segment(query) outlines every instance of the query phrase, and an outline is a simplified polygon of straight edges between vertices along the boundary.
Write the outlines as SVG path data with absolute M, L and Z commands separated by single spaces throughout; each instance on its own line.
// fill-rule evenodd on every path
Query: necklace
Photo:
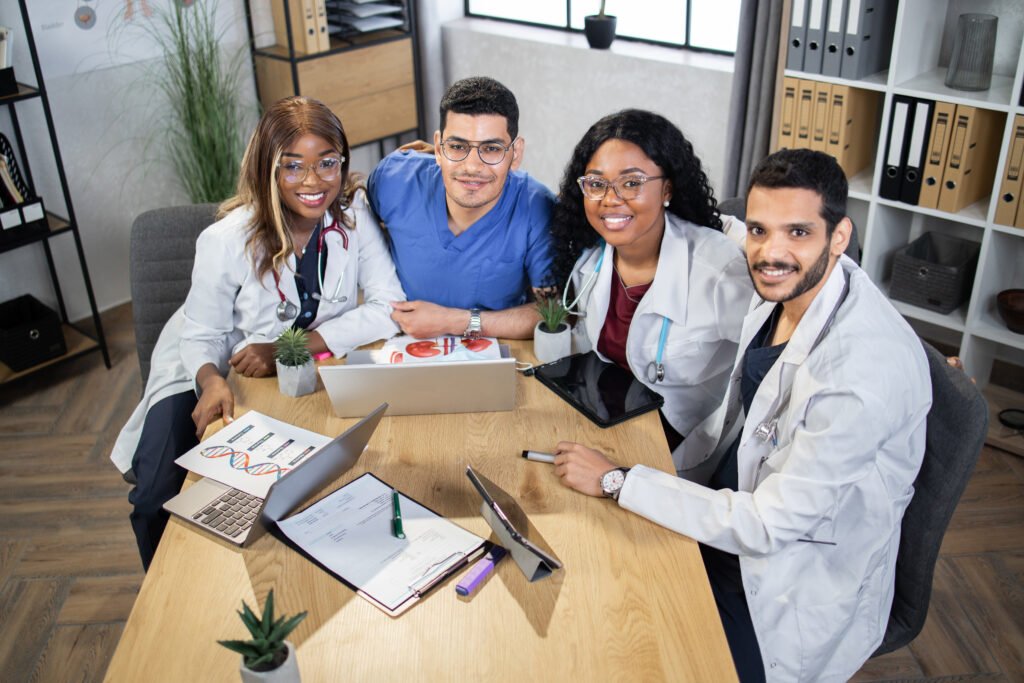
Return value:
M 312 237 L 316 230 L 319 225 L 319 222 L 310 232 L 307 236 L 306 240 L 300 251 L 300 256 L 305 254 L 308 246 Z
M 636 299 L 629 295 L 629 290 L 632 287 L 640 287 L 647 286 L 651 283 L 646 283 L 627 287 L 624 283 L 616 268 L 613 265 L 613 269 L 624 294 L 629 301 L 638 304 L 640 303 L 640 299 Z

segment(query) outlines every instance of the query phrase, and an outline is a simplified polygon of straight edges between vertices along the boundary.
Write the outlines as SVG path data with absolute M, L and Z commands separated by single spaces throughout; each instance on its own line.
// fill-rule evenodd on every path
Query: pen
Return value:
M 491 549 L 483 558 L 479 560 L 465 576 L 460 580 L 456 586 L 456 591 L 459 596 L 468 596 L 475 592 L 494 568 L 497 563 L 505 556 L 506 551 L 503 547 L 495 545 Z
M 531 461 L 548 463 L 550 464 L 554 463 L 555 455 L 541 452 L 526 450 L 522 450 L 522 457 Z
M 401 509 L 400 506 L 399 494 L 396 489 L 392 488 L 392 532 L 395 537 L 401 539 L 405 539 L 406 537 L 403 530 Z

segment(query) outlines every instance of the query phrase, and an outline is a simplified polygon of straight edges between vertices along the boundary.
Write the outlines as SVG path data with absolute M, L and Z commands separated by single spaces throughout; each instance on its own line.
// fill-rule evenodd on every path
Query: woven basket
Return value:
M 940 233 L 930 232 L 923 234 L 898 252 L 894 258 L 890 298 L 944 314 L 955 310 L 969 297 L 980 248 L 978 243 Z

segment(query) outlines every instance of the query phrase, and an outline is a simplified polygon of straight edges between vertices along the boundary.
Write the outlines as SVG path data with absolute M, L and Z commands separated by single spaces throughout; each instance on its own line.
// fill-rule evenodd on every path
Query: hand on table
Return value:
M 233 419 L 234 398 L 232 392 L 225 379 L 216 375 L 205 382 L 198 402 L 191 416 L 196 426 L 196 437 L 201 440 L 209 424 L 219 417 L 223 417 L 225 423 L 230 423 Z
M 604 474 L 616 467 L 603 453 L 574 442 L 563 441 L 558 444 L 555 450 L 554 471 L 559 478 L 562 484 L 585 494 L 593 496 L 602 496 L 601 479 Z
M 229 359 L 229 363 L 236 372 L 246 377 L 261 377 L 272 376 L 276 374 L 276 363 L 274 357 L 274 343 L 252 343 L 240 350 Z
M 391 317 L 401 328 L 404 333 L 420 339 L 446 335 L 461 334 L 468 325 L 470 315 L 465 311 L 446 307 L 424 301 L 407 301 L 403 302 L 390 302 L 393 309 Z

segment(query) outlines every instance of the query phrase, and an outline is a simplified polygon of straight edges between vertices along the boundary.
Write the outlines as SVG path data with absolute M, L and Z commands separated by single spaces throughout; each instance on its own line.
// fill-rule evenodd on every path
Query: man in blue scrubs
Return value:
M 549 221 L 554 201 L 552 193 L 539 182 L 519 170 L 526 142 L 518 134 L 518 108 L 514 95 L 499 82 L 483 76 L 460 80 L 449 88 L 440 105 L 441 130 L 434 133 L 433 155 L 401 149 L 383 159 L 368 180 L 370 203 L 389 233 L 393 258 L 408 301 L 393 303 L 393 318 L 407 334 L 419 337 L 464 334 L 529 339 L 539 316 L 529 294 L 545 293 L 552 255 Z

